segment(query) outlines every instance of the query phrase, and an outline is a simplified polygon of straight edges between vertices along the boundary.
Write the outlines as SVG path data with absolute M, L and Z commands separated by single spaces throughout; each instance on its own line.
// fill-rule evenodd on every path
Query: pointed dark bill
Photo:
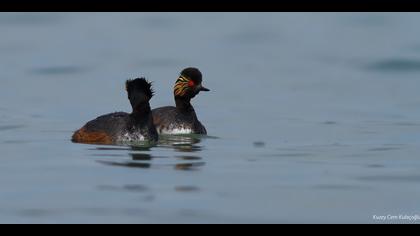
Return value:
M 202 86 L 201 85 L 200 91 L 206 91 L 206 92 L 211 90 L 207 88 L 206 88 Z

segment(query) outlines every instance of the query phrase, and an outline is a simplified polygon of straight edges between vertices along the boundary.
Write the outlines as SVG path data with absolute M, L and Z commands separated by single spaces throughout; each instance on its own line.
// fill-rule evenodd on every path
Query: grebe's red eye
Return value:
M 195 85 L 194 82 L 195 81 L 189 80 L 188 85 L 189 87 L 193 87 Z

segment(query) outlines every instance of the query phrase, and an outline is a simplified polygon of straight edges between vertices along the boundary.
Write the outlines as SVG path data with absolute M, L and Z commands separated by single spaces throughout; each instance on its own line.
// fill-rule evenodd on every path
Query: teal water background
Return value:
M 317 223 L 377 223 L 373 215 L 420 214 L 420 208 L 420 29 L 418 25 L 420 14 L 412 13 L 0 13 L 0 187 L 0 223 Z M 212 91 L 200 94 L 193 103 L 201 121 L 206 125 L 210 138 L 179 140 L 149 148 L 138 148 L 73 144 L 70 140 L 73 131 L 97 116 L 116 111 L 131 111 L 124 89 L 124 80 L 142 75 L 153 81 L 156 94 L 150 104 L 155 107 L 173 104 L 172 87 L 180 70 L 189 66 L 199 67 L 203 73 L 205 86 Z

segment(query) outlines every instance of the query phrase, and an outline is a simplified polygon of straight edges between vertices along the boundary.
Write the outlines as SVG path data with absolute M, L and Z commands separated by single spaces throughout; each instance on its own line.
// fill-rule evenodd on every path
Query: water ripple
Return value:
M 88 71 L 88 68 L 79 66 L 55 66 L 51 67 L 38 68 L 28 71 L 32 74 L 43 75 L 62 75 L 79 74 Z
M 135 184 L 135 185 L 114 186 L 112 185 L 101 185 L 97 186 L 98 191 L 99 190 L 108 191 L 119 191 L 138 192 L 145 192 L 149 191 L 149 188 L 147 186 Z
M 4 126 L 0 126 L 0 131 L 11 130 L 19 129 L 24 127 L 24 125 L 2 125 Z
M 373 152 L 384 151 L 399 150 L 402 148 L 394 147 L 377 147 L 379 148 L 374 148 L 368 149 L 369 152 Z
M 370 64 L 365 67 L 369 70 L 377 71 L 382 72 L 416 72 L 420 71 L 420 60 L 414 59 L 387 59 L 389 60 L 384 60 L 376 62 Z
M 377 176 L 363 176 L 358 178 L 359 180 L 364 181 L 384 182 L 400 182 L 404 183 L 411 182 L 420 183 L 420 175 L 379 175 Z

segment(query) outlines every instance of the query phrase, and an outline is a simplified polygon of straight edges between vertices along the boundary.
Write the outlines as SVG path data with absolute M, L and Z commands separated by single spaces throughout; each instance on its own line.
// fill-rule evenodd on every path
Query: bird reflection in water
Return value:
M 187 171 L 196 170 L 205 165 L 205 162 L 199 161 L 203 159 L 196 155 L 183 155 L 175 156 L 179 163 L 173 164 L 169 156 L 157 156 L 150 153 L 151 146 L 133 145 L 129 147 L 130 153 L 129 152 L 130 160 L 126 161 L 122 161 L 118 160 L 114 161 L 106 160 L 97 160 L 97 162 L 105 165 L 135 168 L 165 168 L 169 167 L 173 169 Z M 202 146 L 196 145 L 201 142 L 200 136 L 161 136 L 157 147 L 170 148 L 176 149 L 174 151 L 185 153 L 196 153 L 202 151 Z M 156 163 L 152 164 L 152 160 L 161 159 Z M 103 156 L 111 156 L 108 154 L 103 154 Z M 128 149 L 119 149 L 123 151 Z M 104 150 L 102 148 L 96 150 Z M 94 155 L 98 157 L 102 155 Z M 166 161 L 159 161 L 163 159 Z
M 162 147 L 173 148 L 177 151 L 182 152 L 198 152 L 203 150 L 202 146 L 196 145 L 201 142 L 202 135 L 161 135 L 159 139 L 159 141 L 158 145 Z

